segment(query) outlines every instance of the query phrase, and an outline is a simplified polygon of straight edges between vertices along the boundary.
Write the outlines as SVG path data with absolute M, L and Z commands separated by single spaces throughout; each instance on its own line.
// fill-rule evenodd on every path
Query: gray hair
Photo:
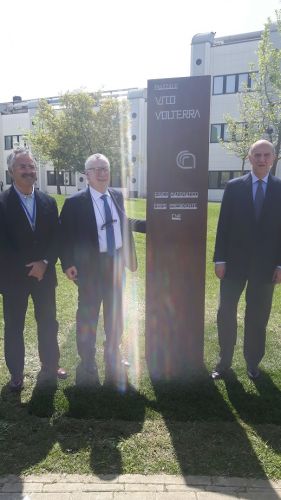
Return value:
M 30 157 L 33 161 L 36 167 L 36 162 L 32 154 L 28 148 L 21 146 L 14 149 L 7 158 L 7 160 L 8 170 L 10 174 L 13 173 L 13 169 L 18 155 L 26 155 Z
M 87 158 L 87 159 L 85 163 L 85 170 L 88 170 L 95 161 L 100 159 L 107 163 L 109 168 L 110 168 L 110 163 L 108 159 L 105 155 L 98 153 L 96 153 Z

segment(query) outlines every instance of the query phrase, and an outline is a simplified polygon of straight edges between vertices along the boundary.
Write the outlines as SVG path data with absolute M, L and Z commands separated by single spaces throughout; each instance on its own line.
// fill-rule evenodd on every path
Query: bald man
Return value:
M 271 175 L 270 170 L 275 158 L 274 146 L 266 140 L 259 140 L 250 147 L 248 157 L 252 168 L 250 173 L 228 182 L 224 194 L 218 223 L 214 257 L 216 275 L 220 280 L 220 297 L 217 318 L 217 322 L 220 353 L 218 362 L 211 375 L 214 380 L 224 377 L 231 367 L 237 336 L 237 307 L 242 292 L 246 288 L 246 305 L 244 323 L 244 354 L 249 378 L 253 380 L 258 378 L 260 374 L 259 365 L 265 353 L 266 327 L 270 316 L 274 286 L 281 282 L 281 180 Z

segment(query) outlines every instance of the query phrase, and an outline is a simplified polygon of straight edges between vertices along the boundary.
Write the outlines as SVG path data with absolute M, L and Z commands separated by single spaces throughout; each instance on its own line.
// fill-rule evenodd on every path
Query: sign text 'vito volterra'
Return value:
M 200 118 L 200 113 L 198 109 L 169 109 L 165 110 L 155 111 L 155 116 L 157 120 L 184 120 L 195 119 Z M 176 95 L 164 95 L 158 94 L 160 95 L 155 96 L 155 101 L 157 106 L 176 106 Z M 158 87 L 156 90 L 160 90 Z

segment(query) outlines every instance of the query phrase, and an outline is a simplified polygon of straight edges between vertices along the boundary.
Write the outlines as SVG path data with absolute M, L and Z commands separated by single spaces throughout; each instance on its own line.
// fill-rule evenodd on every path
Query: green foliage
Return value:
M 60 103 L 56 108 L 44 100 L 39 101 L 39 105 L 33 121 L 34 126 L 26 135 L 34 153 L 43 161 L 51 161 L 57 171 L 62 170 L 83 171 L 85 162 L 88 156 L 97 152 L 104 154 L 109 158 L 112 169 L 127 176 L 130 167 L 129 158 L 129 144 L 128 133 L 129 125 L 127 101 L 110 98 L 103 99 L 100 93 L 93 95 L 80 91 L 72 93 L 67 93 L 61 96 Z
M 7 391 L 8 374 L 3 356 L 0 357 L 0 475 L 56 472 L 98 474 L 154 473 L 281 478 L 281 448 L 280 417 L 281 411 L 280 336 L 281 314 L 280 304 L 281 286 L 276 288 L 268 330 L 266 354 L 262 363 L 262 377 L 255 384 L 248 380 L 243 355 L 243 318 L 245 302 L 243 297 L 238 312 L 238 338 L 233 365 L 234 371 L 230 379 L 213 382 L 208 375 L 216 360 L 218 352 L 216 313 L 219 283 L 214 274 L 212 259 L 219 207 L 219 203 L 210 203 L 208 209 L 208 237 L 206 267 L 205 358 L 206 369 L 184 385 L 165 384 L 161 386 L 152 385 L 146 368 L 144 351 L 145 281 L 145 234 L 135 234 L 139 265 L 138 272 L 127 274 L 125 300 L 125 330 L 123 340 L 123 349 L 131 360 L 130 379 L 136 388 L 135 392 L 120 394 L 102 388 L 97 391 L 78 390 L 74 385 L 75 371 L 78 360 L 75 337 L 75 313 L 77 302 L 77 288 L 66 279 L 58 265 L 57 307 L 60 330 L 61 365 L 69 370 L 69 379 L 59 382 L 58 387 L 39 391 L 35 385 L 39 366 L 33 310 L 30 304 L 27 316 L 25 334 L 26 350 L 25 387 L 20 396 Z M 127 211 L 131 217 L 145 218 L 145 200 L 127 200 Z M 97 338 L 97 361 L 101 378 L 103 378 L 103 325 L 100 321 Z M 64 196 L 55 196 L 60 208 L 64 200 Z M 3 335 L 0 342 L 3 351 Z
M 228 115 L 225 116 L 228 129 L 228 139 L 231 142 L 222 141 L 222 144 L 242 160 L 242 171 L 248 151 L 252 143 L 262 138 L 268 139 L 274 143 L 276 155 L 277 156 L 271 171 L 275 175 L 277 162 L 280 157 L 281 139 L 281 50 L 272 44 L 272 23 L 269 18 L 265 25 L 258 50 L 258 73 L 252 72 L 252 89 L 250 92 L 245 86 L 238 95 L 240 115 L 239 120 Z M 279 36 L 281 37 L 281 10 L 276 10 L 276 24 Z

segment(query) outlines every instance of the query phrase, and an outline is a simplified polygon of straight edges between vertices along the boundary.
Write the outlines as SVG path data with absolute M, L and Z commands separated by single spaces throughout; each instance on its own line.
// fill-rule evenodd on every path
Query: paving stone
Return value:
M 113 496 L 113 500 L 156 500 L 156 497 L 157 493 L 153 492 L 115 492 Z
M 32 498 L 29 496 L 25 496 L 20 493 L 0 493 L 0 500 L 29 500 Z
M 161 493 L 157 493 L 156 496 L 156 500 L 196 500 L 196 493 L 194 492 L 189 491 L 187 492 L 179 492 L 167 493 L 169 492 Z
M 232 492 L 228 493 L 227 492 L 223 493 L 215 492 L 208 492 L 204 491 L 206 492 L 197 492 L 197 500 L 218 500 L 235 499 L 242 498 L 244 497 L 240 497 Z
M 270 489 L 274 489 L 273 490 L 277 489 L 281 490 L 281 481 L 279 480 L 268 480 L 252 479 L 247 480 L 249 481 L 248 488 Z
M 164 490 L 164 484 L 151 484 L 135 483 L 131 484 L 129 483 L 125 484 L 125 491 L 129 491 L 134 492 L 132 491 L 139 492 L 150 492 L 148 491 L 154 492 L 152 491 L 159 492 L 163 492 Z
M 1 490 L 1 493 L 21 493 L 23 490 L 23 482 L 5 482 Z
M 124 491 L 124 485 L 117 483 L 58 483 L 54 484 L 43 484 L 43 492 L 72 492 L 103 491 Z
M 280 490 L 266 490 L 268 491 L 255 489 L 255 490 L 248 491 L 245 493 L 241 494 L 240 499 L 251 500 L 274 500 L 281 499 L 281 494 Z
M 172 478 L 172 477 L 176 479 L 177 476 L 170 476 L 164 474 L 158 475 L 151 475 L 131 474 L 125 474 L 119 476 L 118 482 L 130 483 L 149 484 L 153 484 L 157 483 L 161 484 L 169 480 L 170 477 Z
M 71 493 L 32 493 L 30 496 L 30 500 L 72 500 L 72 496 Z
M 179 485 L 171 484 L 165 484 L 165 490 L 168 492 L 176 492 L 174 491 L 182 492 L 186 491 L 187 492 L 191 492 L 189 491 L 195 492 L 198 490 L 202 490 L 202 487 L 196 486 L 197 485 L 178 484 Z M 205 491 L 205 486 L 203 488 Z
M 26 483 L 30 482 L 47 483 L 63 482 L 65 479 L 66 475 L 64 474 L 57 474 L 49 473 L 51 474 L 34 475 L 23 477 L 22 476 L 22 480 Z
M 185 482 L 188 485 L 202 485 L 202 486 L 206 485 L 210 485 L 212 484 L 212 480 L 211 476 L 201 476 L 187 475 L 189 476 L 184 476 Z
M 238 486 L 245 487 L 249 485 L 249 478 L 229 477 L 214 476 L 211 478 L 212 484 L 220 486 Z
M 83 492 L 81 493 L 73 493 L 71 497 L 71 500 L 113 500 L 114 496 L 113 497 L 114 493 L 112 492 L 89 492 L 85 493 Z

